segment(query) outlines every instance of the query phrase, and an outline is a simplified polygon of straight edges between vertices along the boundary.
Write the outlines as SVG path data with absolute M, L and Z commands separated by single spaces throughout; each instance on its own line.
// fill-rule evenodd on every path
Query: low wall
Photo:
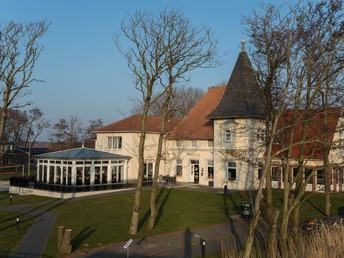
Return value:
M 33 195 L 49 197 L 53 198 L 66 199 L 82 197 L 87 196 L 97 195 L 109 193 L 118 192 L 129 191 L 133 189 L 134 188 L 118 189 L 99 191 L 80 192 L 74 193 L 65 193 L 48 191 L 29 188 L 13 186 L 9 186 L 9 193 L 13 194 L 26 195 Z

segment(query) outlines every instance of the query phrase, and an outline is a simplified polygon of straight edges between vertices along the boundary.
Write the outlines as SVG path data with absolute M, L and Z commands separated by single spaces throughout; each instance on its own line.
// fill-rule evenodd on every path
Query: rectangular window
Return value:
M 179 147 L 181 146 L 181 140 L 176 140 L 176 146 Z
M 208 147 L 214 147 L 214 141 L 212 140 L 208 140 Z
M 304 171 L 304 178 L 306 181 L 307 177 L 309 177 L 311 175 L 312 171 L 312 169 L 308 168 L 307 167 Z M 307 183 L 309 184 L 312 184 L 312 179 L 311 177 Z
M 197 140 L 192 140 L 192 148 L 196 148 L 197 146 Z
M 272 181 L 278 181 L 278 167 L 271 167 L 271 177 Z
M 208 161 L 208 167 L 207 165 L 208 174 L 208 178 L 213 178 L 214 176 L 214 162 L 212 161 Z
M 181 159 L 177 159 L 176 170 L 176 174 L 180 176 L 182 175 L 182 160 Z
M 263 168 L 261 167 L 259 167 L 258 170 L 258 179 L 261 180 L 263 172 Z
M 232 135 L 231 136 L 231 131 L 230 130 L 226 130 L 224 136 L 225 141 L 231 141 Z
M 228 180 L 232 180 L 230 181 L 236 180 L 236 162 L 230 161 L 229 160 L 227 168 L 228 170 Z
M 152 180 L 153 178 L 153 172 L 154 170 L 153 165 L 155 164 L 151 163 L 145 163 L 144 166 L 145 166 L 144 169 L 144 178 L 148 180 Z
M 258 128 L 256 136 L 257 140 L 258 141 L 265 141 L 266 136 L 265 135 L 265 131 L 261 129 L 259 129 Z
M 324 170 L 317 170 L 317 184 L 322 185 L 324 185 L 325 181 L 324 174 Z
M 108 149 L 112 150 L 113 149 L 122 149 L 122 138 L 121 136 L 118 136 L 114 137 L 108 137 Z

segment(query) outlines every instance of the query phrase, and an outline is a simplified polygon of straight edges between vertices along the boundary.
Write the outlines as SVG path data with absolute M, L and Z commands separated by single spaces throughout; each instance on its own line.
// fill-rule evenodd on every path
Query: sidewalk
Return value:
M 87 253 L 74 254 L 68 257 L 88 257 L 86 258 L 97 257 L 107 258 L 114 257 L 148 257 L 183 258 L 201 257 L 201 240 L 205 240 L 205 253 L 214 253 L 220 251 L 223 247 L 227 248 L 233 246 L 237 246 L 243 244 L 248 232 L 249 224 L 239 219 L 234 219 L 227 223 L 212 225 L 207 227 L 186 229 L 183 231 L 175 232 L 153 237 L 149 237 L 135 240 L 130 244 L 129 249 L 123 249 L 126 242 L 113 244 L 109 246 L 91 250 Z M 264 232 L 264 227 L 260 225 L 260 230 Z

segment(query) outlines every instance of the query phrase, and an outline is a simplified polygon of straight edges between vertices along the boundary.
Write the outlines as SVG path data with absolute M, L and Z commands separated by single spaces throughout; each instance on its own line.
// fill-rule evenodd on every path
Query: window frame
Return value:
M 236 161 L 230 161 L 232 160 L 228 161 L 227 162 L 227 177 L 229 181 L 236 181 L 237 179 L 237 166 Z
M 207 170 L 208 178 L 213 178 L 214 176 L 214 161 L 212 160 L 208 160 L 207 165 Z
M 232 141 L 232 136 L 233 138 L 232 134 L 232 130 L 230 129 L 225 129 L 224 134 L 224 140 L 225 142 L 229 142 Z
M 123 141 L 122 136 L 109 136 L 107 137 L 108 141 L 108 149 L 111 150 L 121 150 L 123 145 Z
M 181 159 L 177 159 L 176 162 L 176 175 L 178 176 L 182 176 L 183 174 L 183 168 L 182 161 Z
M 271 166 L 271 181 L 279 181 L 279 170 L 277 166 Z

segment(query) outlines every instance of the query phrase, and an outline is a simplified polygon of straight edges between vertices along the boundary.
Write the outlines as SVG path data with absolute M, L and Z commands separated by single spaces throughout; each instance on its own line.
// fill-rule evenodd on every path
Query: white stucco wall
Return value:
M 136 179 L 138 171 L 138 150 L 139 146 L 140 134 L 136 132 L 110 132 L 108 133 L 98 133 L 95 146 L 96 150 L 104 151 L 122 155 L 130 156 L 131 158 L 128 163 L 128 179 Z M 158 141 L 159 135 L 158 133 L 147 133 L 146 137 L 145 146 L 145 163 L 153 163 L 153 167 L 154 167 L 157 150 Z M 122 149 L 118 149 L 116 150 L 112 149 L 108 149 L 108 137 L 116 137 L 121 135 L 122 139 Z M 160 164 L 160 175 L 166 175 L 166 163 L 163 159 Z M 163 150 L 166 148 L 164 141 Z

